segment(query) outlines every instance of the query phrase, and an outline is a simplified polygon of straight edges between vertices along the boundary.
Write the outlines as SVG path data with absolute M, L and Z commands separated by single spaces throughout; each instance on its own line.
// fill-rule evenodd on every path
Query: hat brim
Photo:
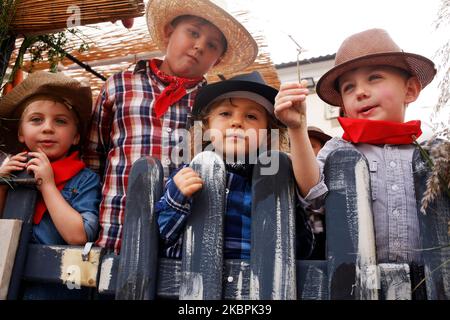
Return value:
M 436 73 L 436 70 L 432 61 L 423 56 L 411 53 L 403 52 L 388 52 L 368 55 L 351 60 L 336 66 L 324 74 L 317 83 L 316 92 L 322 100 L 331 105 L 337 106 L 341 106 L 341 96 L 338 90 L 337 81 L 340 76 L 347 72 L 356 68 L 377 65 L 382 65 L 400 68 L 408 72 L 413 76 L 417 77 L 423 89 L 432 81 Z
M 324 144 L 329 140 L 332 138 L 332 137 L 324 133 L 316 131 L 310 130 L 308 130 L 308 136 L 311 137 L 315 138 L 322 142 Z
M 258 47 L 256 42 L 249 32 L 235 18 L 218 6 L 213 3 L 199 0 L 153 0 L 148 3 L 146 13 L 147 25 L 152 39 L 163 53 L 166 51 L 166 44 L 164 40 L 164 27 L 173 21 L 176 17 L 184 15 L 191 15 L 200 17 L 208 21 L 217 27 L 224 35 L 227 41 L 227 49 L 220 62 L 212 68 L 212 71 L 218 73 L 232 73 L 244 69 L 252 64 L 256 59 L 258 52 Z

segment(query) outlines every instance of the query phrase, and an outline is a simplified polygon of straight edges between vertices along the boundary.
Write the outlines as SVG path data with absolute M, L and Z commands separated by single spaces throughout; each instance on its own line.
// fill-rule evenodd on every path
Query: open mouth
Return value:
M 359 110 L 359 113 L 363 115 L 367 115 L 373 110 L 379 106 L 375 105 L 373 106 L 368 106 L 364 107 Z

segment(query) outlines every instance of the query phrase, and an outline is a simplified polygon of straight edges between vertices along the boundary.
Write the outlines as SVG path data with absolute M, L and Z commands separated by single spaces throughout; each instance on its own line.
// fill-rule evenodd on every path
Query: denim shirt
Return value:
M 97 239 L 98 225 L 99 205 L 101 198 L 101 185 L 99 176 L 89 169 L 85 168 L 76 175 L 70 180 L 69 180 L 61 191 L 63 197 L 73 209 L 81 214 L 88 242 L 92 242 Z M 47 211 L 38 225 L 33 225 L 31 242 L 36 243 L 50 245 L 63 245 L 67 244 L 57 230 Z

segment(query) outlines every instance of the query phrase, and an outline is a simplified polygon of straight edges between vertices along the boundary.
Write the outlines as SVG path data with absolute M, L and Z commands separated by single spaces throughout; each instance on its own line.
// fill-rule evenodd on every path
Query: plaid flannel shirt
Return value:
M 251 209 L 252 205 L 251 176 L 245 176 L 232 172 L 227 167 L 226 184 L 226 208 L 224 224 L 224 259 L 250 259 L 251 237 Z M 181 258 L 183 233 L 186 221 L 190 213 L 191 199 L 184 196 L 173 181 L 173 177 L 177 172 L 173 172 L 166 184 L 166 191 L 163 197 L 156 203 L 155 210 L 158 221 L 162 246 L 162 256 L 172 258 Z M 297 257 L 302 258 L 307 257 L 311 254 L 313 247 L 314 237 L 301 206 L 297 206 L 296 225 Z
M 126 71 L 118 73 L 107 79 L 94 105 L 90 129 L 88 136 L 84 159 L 88 166 L 103 177 L 102 200 L 100 207 L 100 234 L 96 244 L 107 249 L 113 249 L 117 254 L 120 250 L 128 177 L 132 164 L 142 156 L 150 156 L 160 159 L 167 177 L 172 169 L 178 167 L 181 163 L 173 163 L 170 156 L 173 148 L 178 142 L 179 137 L 176 129 L 185 129 L 188 120 L 196 93 L 198 88 L 206 84 L 206 79 L 191 89 L 187 89 L 187 94 L 179 101 L 171 106 L 161 118 L 156 118 L 153 108 L 154 101 L 166 87 L 150 70 L 150 62 L 142 60 L 137 63 L 134 71 Z

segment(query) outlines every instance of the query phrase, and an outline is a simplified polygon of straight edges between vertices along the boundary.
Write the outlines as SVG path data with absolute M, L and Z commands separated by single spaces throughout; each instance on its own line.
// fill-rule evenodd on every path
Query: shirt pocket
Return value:
M 371 161 L 369 165 L 370 176 L 370 180 L 372 197 L 372 201 L 374 201 L 377 199 L 378 189 L 378 162 L 376 161 Z

